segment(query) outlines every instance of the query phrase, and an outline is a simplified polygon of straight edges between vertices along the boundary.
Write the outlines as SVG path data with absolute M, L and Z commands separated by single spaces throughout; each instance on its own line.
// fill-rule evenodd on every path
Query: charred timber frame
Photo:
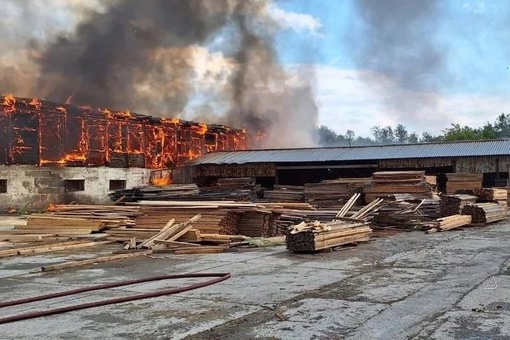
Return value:
M 180 166 L 190 160 L 209 152 L 229 150 L 245 150 L 247 146 L 247 135 L 245 131 L 230 129 L 224 126 L 188 122 L 177 119 L 168 119 L 139 115 L 128 112 L 114 111 L 62 105 L 40 100 L 6 96 L 0 98 L 0 164 L 20 164 L 37 165 L 135 167 L 158 169 Z

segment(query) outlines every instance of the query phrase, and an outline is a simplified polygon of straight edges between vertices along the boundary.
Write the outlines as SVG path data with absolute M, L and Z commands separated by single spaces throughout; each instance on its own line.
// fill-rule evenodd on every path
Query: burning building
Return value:
M 0 209 L 18 207 L 40 208 L 52 203 L 76 201 L 83 203 L 91 202 L 100 203 L 107 201 L 107 191 L 149 182 L 151 171 L 157 169 L 170 169 L 209 152 L 225 150 L 242 150 L 247 148 L 247 136 L 243 130 L 235 130 L 219 125 L 209 125 L 173 119 L 158 118 L 125 112 L 57 104 L 43 100 L 5 96 L 0 98 Z

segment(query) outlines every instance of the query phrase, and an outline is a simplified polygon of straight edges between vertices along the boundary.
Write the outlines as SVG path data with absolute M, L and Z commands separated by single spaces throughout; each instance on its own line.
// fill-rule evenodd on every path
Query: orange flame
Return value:
M 29 103 L 28 105 L 35 107 L 38 110 L 40 110 L 42 106 L 42 104 L 39 100 L 38 98 L 33 98 Z
M 163 176 L 165 177 L 156 178 L 152 179 L 152 184 L 155 186 L 163 186 L 170 185 L 172 182 L 170 176 Z
M 15 108 L 16 100 L 13 95 L 9 94 L 5 96 L 4 96 L 3 100 L 1 104 L 6 107 L 4 110 L 4 112 L 9 113 L 11 113 L 15 111 Z
M 122 111 L 116 112 L 116 114 L 115 115 L 120 118 L 133 118 L 133 116 L 129 110 L 125 110 L 127 111 Z
M 198 134 L 203 135 L 208 131 L 208 126 L 206 124 L 202 123 L 198 123 L 197 125 L 192 127 L 192 129 L 196 131 Z

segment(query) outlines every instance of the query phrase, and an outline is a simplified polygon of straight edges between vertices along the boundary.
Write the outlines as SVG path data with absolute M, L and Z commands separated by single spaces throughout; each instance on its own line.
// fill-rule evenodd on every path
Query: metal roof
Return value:
M 287 149 L 254 150 L 238 151 L 226 151 L 210 153 L 191 162 L 192 165 L 207 164 L 236 164 L 259 163 L 329 162 L 334 161 L 352 161 L 394 159 L 418 158 L 453 157 L 492 156 L 510 155 L 510 140 L 506 139 L 499 140 L 469 141 L 459 142 L 437 143 L 407 144 L 353 147 L 337 147 L 315 148 Z

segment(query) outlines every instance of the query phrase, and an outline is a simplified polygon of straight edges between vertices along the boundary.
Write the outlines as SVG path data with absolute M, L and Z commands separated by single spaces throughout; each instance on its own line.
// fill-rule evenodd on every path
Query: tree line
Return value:
M 495 139 L 504 138 L 510 138 L 510 114 L 502 114 L 498 116 L 493 123 L 487 122 L 484 126 L 475 128 L 458 124 L 453 124 L 448 128 L 444 129 L 440 134 L 436 135 L 426 132 L 424 132 L 420 135 L 414 132 L 409 132 L 405 126 L 401 124 L 383 127 L 375 126 L 371 128 L 372 137 L 356 136 L 355 132 L 351 130 L 347 130 L 345 134 L 338 134 L 328 127 L 324 126 L 320 126 L 317 131 L 318 140 L 321 146 L 359 146 L 389 144 L 407 144 L 439 142 L 475 140 Z

